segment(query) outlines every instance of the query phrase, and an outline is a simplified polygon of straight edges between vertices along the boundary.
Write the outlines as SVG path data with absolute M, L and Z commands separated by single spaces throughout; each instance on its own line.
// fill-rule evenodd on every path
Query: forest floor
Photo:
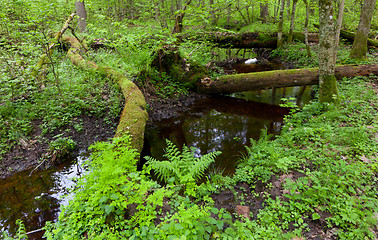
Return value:
M 20 138 L 19 143 L 15 146 L 11 152 L 6 155 L 0 163 L 0 179 L 9 177 L 14 174 L 21 171 L 37 168 L 43 169 L 62 162 L 66 156 L 56 160 L 49 149 L 49 142 L 53 141 L 58 134 L 63 134 L 59 137 L 69 137 L 77 143 L 76 150 L 70 154 L 74 156 L 78 154 L 80 149 L 86 149 L 92 144 L 98 141 L 103 141 L 112 138 L 116 132 L 115 124 L 108 124 L 103 119 L 93 116 L 83 115 L 74 120 L 70 126 L 66 129 L 58 129 L 50 133 L 42 135 L 42 131 L 40 126 L 43 122 L 40 120 L 33 121 L 33 130 L 28 138 Z M 188 95 L 170 99 L 166 98 L 160 98 L 152 92 L 146 91 L 144 93 L 146 100 L 149 105 L 149 119 L 148 124 L 153 126 L 154 122 L 160 120 L 176 116 L 181 112 L 189 111 L 189 106 L 197 99 L 204 96 L 190 91 Z M 76 123 L 81 123 L 83 127 L 79 132 L 72 126 Z M 119 119 L 113 119 L 113 123 L 117 123 Z

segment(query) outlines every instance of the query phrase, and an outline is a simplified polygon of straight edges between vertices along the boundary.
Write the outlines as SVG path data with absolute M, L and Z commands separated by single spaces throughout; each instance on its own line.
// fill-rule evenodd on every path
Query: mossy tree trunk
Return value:
M 73 64 L 85 70 L 95 71 L 107 77 L 117 83 L 121 90 L 125 98 L 125 104 L 117 129 L 115 137 L 119 137 L 125 134 L 128 134 L 132 136 L 131 147 L 141 152 L 144 142 L 144 136 L 145 126 L 148 119 L 148 115 L 146 110 L 147 106 L 143 94 L 136 85 L 124 76 L 116 71 L 108 67 L 99 66 L 93 62 L 87 61 L 79 54 L 80 44 L 77 39 L 70 37 L 66 37 L 64 41 L 68 41 L 72 45 L 67 54 L 67 55 Z
M 261 72 L 250 73 L 246 74 L 226 75 L 215 78 L 210 78 L 208 77 L 204 78 L 197 83 L 197 91 L 208 94 L 215 94 L 239 92 L 271 88 L 276 87 L 289 87 L 294 86 L 315 85 L 319 83 L 319 68 L 309 68 L 307 69 L 300 69 L 280 70 Z M 372 74 L 378 75 L 378 64 L 373 65 L 347 65 L 337 66 L 335 69 L 335 74 L 333 75 L 336 79 L 340 79 L 344 77 L 365 76 Z
M 320 34 L 319 39 L 319 102 L 331 102 L 338 103 L 338 93 L 336 77 L 334 76 L 335 70 L 334 55 L 336 54 L 335 49 L 335 27 L 333 15 L 333 0 L 319 0 L 319 30 Z
M 372 18 L 373 14 L 375 8 L 376 0 L 365 0 L 361 11 L 360 20 L 354 40 L 350 55 L 351 58 L 361 59 L 366 57 L 367 49 L 367 45 L 368 35 L 370 28 Z

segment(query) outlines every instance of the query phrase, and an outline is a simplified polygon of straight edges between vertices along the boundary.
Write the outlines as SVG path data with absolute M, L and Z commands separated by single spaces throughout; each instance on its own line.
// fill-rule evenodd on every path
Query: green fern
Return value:
M 147 164 L 150 165 L 160 179 L 166 182 L 171 182 L 171 181 L 175 184 L 182 184 L 187 185 L 191 182 L 196 181 L 203 177 L 206 169 L 214 162 L 216 157 L 222 153 L 219 151 L 209 153 L 199 158 L 194 157 L 195 148 L 190 148 L 184 145 L 182 152 L 170 141 L 166 139 L 167 147 L 163 156 L 169 160 L 159 161 L 152 157 L 148 156 L 144 158 L 147 160 Z

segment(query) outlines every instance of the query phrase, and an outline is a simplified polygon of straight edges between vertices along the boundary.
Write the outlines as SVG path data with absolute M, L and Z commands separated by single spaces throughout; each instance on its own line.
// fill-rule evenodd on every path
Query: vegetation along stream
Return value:
M 146 129 L 145 147 L 143 154 L 153 156 L 161 160 L 163 156 L 167 138 L 179 146 L 185 145 L 196 148 L 196 155 L 201 156 L 214 151 L 222 151 L 216 162 L 212 167 L 209 173 L 211 176 L 211 171 L 221 172 L 225 175 L 231 175 L 234 171 L 237 163 L 235 160 L 245 153 L 244 146 L 249 144 L 249 138 L 258 139 L 260 135 L 261 129 L 267 129 L 270 134 L 279 134 L 284 116 L 290 112 L 288 108 L 278 106 L 282 98 L 292 99 L 299 107 L 309 102 L 311 98 L 311 87 L 294 87 L 280 89 L 243 92 L 227 96 L 204 96 L 197 99 L 190 105 L 188 110 L 172 117 L 159 120 Z M 2 231 L 6 230 L 14 234 L 18 227 L 15 223 L 17 219 L 23 219 L 27 231 L 43 228 L 46 221 L 55 221 L 59 215 L 60 204 L 67 204 L 68 200 L 63 197 L 69 188 L 73 186 L 72 178 L 82 174 L 81 165 L 88 155 L 85 151 L 75 160 L 69 160 L 62 164 L 44 171 L 39 170 L 30 175 L 31 170 L 20 172 L 9 178 L 0 181 L 0 202 L 4 202 L 0 208 L 0 226 Z M 240 64 L 235 66 L 236 70 L 242 67 L 243 71 L 257 71 L 256 67 L 244 66 Z M 43 234 L 42 230 L 29 235 L 29 239 L 40 239 Z M 277 65 L 263 65 L 257 70 L 277 68 Z

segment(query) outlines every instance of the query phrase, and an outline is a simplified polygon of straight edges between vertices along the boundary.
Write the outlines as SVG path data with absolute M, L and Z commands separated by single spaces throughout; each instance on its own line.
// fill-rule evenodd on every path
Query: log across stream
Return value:
M 232 174 L 238 160 L 245 150 L 244 146 L 249 144 L 249 138 L 258 139 L 262 128 L 267 128 L 269 133 L 276 134 L 280 132 L 283 119 L 288 110 L 277 105 L 282 97 L 296 97 L 297 104 L 301 106 L 311 100 L 311 88 L 295 87 L 291 88 L 239 93 L 228 96 L 209 96 L 197 99 L 189 108 L 189 110 L 171 118 L 167 118 L 153 124 L 156 127 L 146 128 L 145 149 L 144 154 L 151 155 L 158 159 L 162 158 L 163 150 L 166 146 L 165 139 L 169 139 L 179 145 L 185 144 L 198 149 L 195 153 L 199 156 L 210 151 L 220 150 L 224 153 L 217 158 L 216 164 L 212 166 L 211 171 L 221 171 L 225 174 Z M 46 221 L 53 221 L 57 219 L 60 205 L 68 202 L 60 198 L 73 183 L 69 179 L 81 172 L 80 163 L 89 156 L 84 155 L 73 161 L 68 161 L 64 164 L 44 171 L 36 171 L 29 177 L 30 171 L 20 172 L 10 178 L 0 181 L 0 202 L 5 204 L 0 204 L 0 231 L 6 231 L 13 235 L 18 227 L 14 224 L 17 219 L 23 219 L 27 232 L 43 227 Z M 41 239 L 43 232 L 39 231 L 34 234 L 29 235 L 29 239 Z

